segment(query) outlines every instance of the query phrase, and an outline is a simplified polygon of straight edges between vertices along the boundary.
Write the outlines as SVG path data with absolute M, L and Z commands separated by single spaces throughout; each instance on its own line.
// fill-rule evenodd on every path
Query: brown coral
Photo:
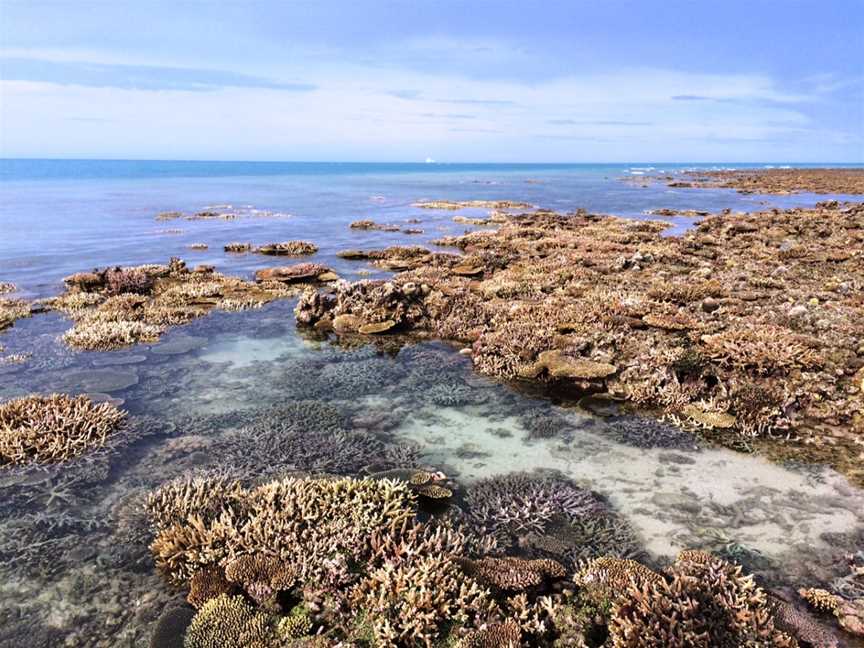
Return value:
M 187 601 L 198 610 L 208 601 L 221 595 L 234 593 L 235 588 L 234 584 L 228 581 L 225 576 L 225 572 L 220 566 L 209 566 L 196 571 L 189 580 L 189 592 L 187 596 Z
M 118 430 L 127 415 L 110 403 L 94 403 L 84 395 L 75 397 L 64 394 L 53 394 L 48 396 L 34 395 L 8 401 L 0 405 L 0 464 L 46 463 L 64 461 L 105 445 L 110 435 Z
M 255 250 L 258 254 L 281 256 L 296 256 L 311 255 L 318 251 L 318 246 L 312 243 L 305 241 L 296 240 L 269 244 L 258 246 Z
M 616 600 L 609 625 L 610 636 L 613 648 L 733 648 L 741 645 L 769 648 L 790 648 L 798 645 L 795 640 L 775 628 L 765 592 L 755 585 L 752 578 L 743 575 L 740 568 L 719 559 L 707 560 L 703 554 L 681 558 L 669 569 L 671 580 L 655 579 L 638 584 L 633 580 Z
M 458 562 L 466 572 L 476 577 L 482 582 L 501 590 L 510 591 L 520 591 L 536 587 L 548 580 L 560 579 L 566 575 L 566 571 L 562 565 L 556 561 L 549 559 L 541 559 L 529 560 L 513 557 L 496 558 L 492 557 L 487 557 L 480 560 L 473 560 L 463 559 Z
M 521 637 L 522 633 L 518 623 L 509 619 L 502 623 L 490 625 L 484 629 L 472 631 L 457 644 L 457 648 L 518 648 L 521 644 Z
M 275 601 L 276 595 L 280 592 L 290 590 L 297 580 L 297 573 L 291 564 L 284 562 L 278 558 L 262 554 L 244 555 L 229 561 L 225 564 L 225 575 L 228 581 L 241 585 L 246 592 L 259 606 L 267 608 L 279 608 Z

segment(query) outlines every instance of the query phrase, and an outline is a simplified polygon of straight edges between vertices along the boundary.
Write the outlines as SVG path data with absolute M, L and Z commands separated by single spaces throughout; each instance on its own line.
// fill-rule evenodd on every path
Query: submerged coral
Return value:
M 13 400 L 0 404 L 0 465 L 56 462 L 67 460 L 104 445 L 109 435 L 117 431 L 127 415 L 110 403 L 95 403 L 85 396 L 74 397 L 64 394 L 53 394 L 49 396 L 30 396 Z
M 642 552 L 632 527 L 595 494 L 558 477 L 513 473 L 479 481 L 468 488 L 465 498 L 467 506 L 466 519 L 472 532 L 480 536 L 492 535 L 502 548 L 519 546 L 523 550 L 541 557 L 551 557 L 572 566 L 583 559 L 604 555 L 614 555 L 622 557 L 639 557 Z

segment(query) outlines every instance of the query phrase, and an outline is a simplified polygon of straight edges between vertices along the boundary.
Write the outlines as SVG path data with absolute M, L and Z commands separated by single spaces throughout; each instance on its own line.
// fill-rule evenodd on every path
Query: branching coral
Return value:
M 230 560 L 226 564 L 224 572 L 228 581 L 242 586 L 246 593 L 261 607 L 279 609 L 275 597 L 279 592 L 291 590 L 297 579 L 297 574 L 292 565 L 284 562 L 273 556 L 261 554 L 246 554 Z
M 160 504 L 152 508 L 157 534 L 152 546 L 157 565 L 174 580 L 184 581 L 202 567 L 218 563 L 226 564 L 234 558 L 259 552 L 278 558 L 296 571 L 298 580 L 335 585 L 352 579 L 347 565 L 369 554 L 368 537 L 396 528 L 414 514 L 413 497 L 407 484 L 388 480 L 318 479 L 287 478 L 270 482 L 250 490 L 231 491 L 221 502 L 218 491 L 202 492 L 201 483 L 185 486 L 179 481 L 155 498 Z M 203 511 L 189 512 L 190 500 L 203 499 Z M 176 510 L 170 507 L 172 494 L 176 494 Z
M 495 610 L 495 604 L 488 592 L 469 578 L 449 557 L 425 556 L 397 565 L 387 563 L 360 582 L 351 595 L 351 600 L 358 608 L 366 610 L 371 617 L 373 636 L 378 646 L 429 646 L 440 637 L 440 626 L 443 619 L 466 629 L 478 625 Z
M 466 495 L 466 502 L 468 506 L 468 518 L 478 534 L 494 534 L 505 547 L 514 542 L 518 536 L 532 531 L 542 533 L 553 519 L 559 516 L 575 519 L 603 512 L 603 504 L 592 492 L 579 488 L 564 480 L 549 477 L 533 476 L 521 472 L 480 481 L 470 487 Z
M 719 559 L 707 560 L 701 554 L 694 560 L 684 555 L 668 570 L 672 580 L 653 578 L 641 583 L 631 580 L 625 592 L 614 604 L 609 627 L 612 645 L 616 648 L 673 648 L 677 647 L 732 648 L 740 646 L 790 648 L 798 645 L 795 640 L 775 628 L 765 592 L 756 585 L 751 577 L 742 575 L 741 568 Z
M 111 350 L 135 344 L 156 342 L 168 327 L 186 323 L 204 315 L 213 309 L 238 310 L 253 308 L 288 295 L 284 287 L 264 283 L 258 284 L 219 274 L 210 266 L 200 266 L 190 271 L 182 260 L 174 258 L 168 266 L 151 265 L 123 268 L 112 268 L 66 277 L 67 293 L 46 302 L 49 306 L 67 313 L 76 324 L 61 337 L 72 348 L 87 350 Z
M 95 404 L 85 396 L 74 397 L 64 394 L 53 394 L 49 396 L 30 396 L 9 401 L 0 405 L 0 465 L 14 464 L 45 463 L 64 461 L 105 445 L 109 435 L 117 431 L 124 422 L 126 414 L 110 403 Z

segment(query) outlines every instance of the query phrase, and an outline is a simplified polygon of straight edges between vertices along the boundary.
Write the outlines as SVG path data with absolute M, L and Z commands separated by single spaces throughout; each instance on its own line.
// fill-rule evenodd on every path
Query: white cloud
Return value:
M 300 94 L 262 88 L 225 88 L 204 94 L 178 91 L 145 91 L 58 85 L 17 81 L 0 83 L 1 155 L 9 156 L 155 157 L 159 158 L 416 160 L 430 155 L 441 160 L 553 161 L 745 159 L 772 157 L 799 157 L 823 138 L 826 157 L 846 155 L 855 142 L 813 124 L 800 107 L 810 96 L 785 92 L 765 76 L 700 74 L 654 68 L 622 70 L 605 74 L 578 75 L 535 83 L 473 79 L 452 75 L 320 63 L 302 66 L 274 66 L 255 74 L 288 78 L 301 75 L 318 86 L 314 91 Z M 707 97 L 704 101 L 673 100 L 680 95 Z M 457 110 L 442 109 L 442 102 L 449 102 Z M 780 142 L 779 148 L 766 146 L 766 141 Z M 447 119 L 448 111 L 461 116 Z M 467 129 L 465 115 L 473 117 Z

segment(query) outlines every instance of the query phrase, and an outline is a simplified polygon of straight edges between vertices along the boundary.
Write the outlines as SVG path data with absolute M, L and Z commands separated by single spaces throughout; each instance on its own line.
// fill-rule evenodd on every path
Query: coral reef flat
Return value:
M 22 239 L 0 254 L 4 289 L 0 327 L 0 647 L 323 647 L 504 646 L 864 647 L 864 490 L 862 486 L 864 207 L 851 196 L 853 171 L 780 173 L 752 195 L 714 184 L 681 188 L 620 182 L 628 167 L 582 169 L 231 179 L 145 179 L 81 186 L 81 212 L 94 208 L 114 248 L 94 252 L 90 220 L 73 223 L 49 263 Z M 23 213 L 36 213 L 54 198 L 77 212 L 75 183 L 0 187 Z M 155 240 L 153 220 L 181 222 L 188 232 Z M 225 253 L 224 244 L 240 240 L 244 250 L 270 253 Z M 691 168 L 653 169 L 678 181 Z M 120 193 L 127 218 L 111 226 Z M 128 336 L 97 327 L 126 321 Z M 127 248 L 125 229 L 138 232 Z
M 663 176 L 652 176 L 650 178 L 666 182 L 669 187 L 682 188 L 729 188 L 745 194 L 785 194 L 807 192 L 818 194 L 864 194 L 864 169 L 853 168 L 847 169 L 820 169 L 773 168 L 753 170 L 701 170 Z

